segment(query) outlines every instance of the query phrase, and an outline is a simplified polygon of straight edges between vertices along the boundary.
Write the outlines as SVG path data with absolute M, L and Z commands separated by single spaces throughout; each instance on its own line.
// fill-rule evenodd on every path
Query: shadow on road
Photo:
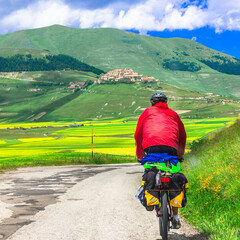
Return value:
M 169 236 L 168 240 L 206 240 L 209 238 L 201 234 L 195 234 L 191 236 L 187 236 L 184 234 L 171 233 Z M 162 238 L 160 237 L 155 240 L 162 240 Z

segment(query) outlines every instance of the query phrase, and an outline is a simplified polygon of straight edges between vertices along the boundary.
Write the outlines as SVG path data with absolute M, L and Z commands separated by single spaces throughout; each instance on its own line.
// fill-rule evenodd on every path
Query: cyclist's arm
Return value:
M 134 137 L 135 137 L 136 145 L 136 151 L 137 159 L 141 160 L 144 156 L 144 151 L 142 147 L 142 142 L 143 138 L 142 136 L 143 122 L 145 118 L 146 114 L 146 109 L 141 115 L 139 118 L 137 126 Z
M 181 120 L 179 116 L 177 114 L 177 120 L 179 128 L 179 137 L 178 152 L 178 157 L 181 158 L 183 157 L 185 149 L 186 141 L 186 132 L 184 126 L 184 125 Z

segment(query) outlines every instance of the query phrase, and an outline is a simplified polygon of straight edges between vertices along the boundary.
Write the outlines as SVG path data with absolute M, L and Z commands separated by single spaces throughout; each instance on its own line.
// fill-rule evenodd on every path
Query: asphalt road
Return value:
M 10 172 L 0 176 L 0 239 L 17 240 L 129 240 L 157 240 L 162 238 L 159 236 L 157 219 L 154 212 L 148 212 L 141 205 L 139 201 L 134 197 L 137 189 L 140 184 L 143 170 L 141 166 L 130 164 L 122 165 L 86 166 L 43 167 L 19 169 L 18 171 Z M 178 230 L 171 230 L 169 240 L 194 240 L 207 239 L 182 220 L 182 228 Z

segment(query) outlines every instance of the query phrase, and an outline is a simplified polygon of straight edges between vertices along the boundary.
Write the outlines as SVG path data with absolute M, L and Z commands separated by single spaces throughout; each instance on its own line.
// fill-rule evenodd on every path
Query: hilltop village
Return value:
M 125 68 L 123 69 L 117 69 L 110 71 L 96 79 L 95 78 L 94 84 L 102 84 L 112 82 L 160 82 L 160 80 L 153 77 L 147 76 L 143 76 L 143 75 L 133 71 L 133 70 L 129 68 Z M 235 102 L 233 100 L 219 99 L 217 100 L 211 97 L 219 97 L 219 95 L 214 95 L 214 93 L 206 93 L 207 96 L 210 96 L 208 97 L 200 97 L 196 98 L 192 97 L 186 98 L 184 99 L 202 100 L 208 103 L 220 102 L 223 104 L 227 103 L 231 103 Z M 172 97 L 172 99 L 177 100 L 183 99 L 185 98 L 179 97 Z M 158 89 L 163 89 L 159 85 Z M 148 86 L 148 88 L 153 88 L 150 86 Z
M 94 81 L 95 84 L 99 84 L 103 83 L 107 81 L 117 82 L 122 81 L 141 82 L 153 82 L 158 81 L 160 80 L 153 78 L 155 77 L 144 76 L 133 71 L 133 70 L 129 68 L 126 68 L 122 69 L 117 69 L 110 71 Z

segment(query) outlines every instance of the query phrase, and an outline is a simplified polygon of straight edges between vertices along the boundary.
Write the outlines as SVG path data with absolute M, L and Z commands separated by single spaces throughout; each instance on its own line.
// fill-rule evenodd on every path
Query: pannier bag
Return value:
M 141 204 L 145 207 L 159 205 L 159 193 L 157 192 L 146 190 L 145 190 L 143 186 L 140 186 L 135 197 L 140 200 Z
M 151 170 L 146 170 L 143 176 L 141 186 L 138 190 L 138 192 L 136 196 L 135 197 L 139 199 L 142 205 L 146 207 L 151 206 L 159 205 L 159 192 L 151 191 L 149 190 L 154 189 L 155 185 L 155 180 L 158 170 L 153 169 Z
M 174 191 L 169 191 L 170 201 L 170 205 L 173 207 L 181 208 L 186 206 L 187 200 L 186 193 L 186 189 L 188 189 L 188 183 L 187 179 L 185 175 L 181 173 L 175 173 L 172 178 L 171 186 L 170 189 Z
M 142 179 L 141 188 L 140 186 L 135 197 L 140 200 L 141 204 L 146 207 L 159 205 L 159 196 L 160 192 L 158 191 L 150 191 L 156 189 L 159 189 L 155 186 L 156 182 L 156 176 L 159 170 L 155 169 L 145 169 L 145 172 Z M 174 173 L 171 180 L 170 190 L 172 190 L 173 191 L 169 191 L 170 203 L 171 206 L 180 208 L 185 207 L 186 203 L 187 203 L 186 190 L 188 187 L 188 183 L 187 179 L 184 174 L 180 173 Z
M 150 190 L 155 188 L 155 183 L 156 175 L 158 171 L 159 170 L 153 169 L 149 170 L 145 170 L 145 172 L 142 179 L 142 186 L 144 186 L 145 190 L 145 197 L 146 201 L 145 202 L 145 206 L 154 206 L 159 205 L 159 192 L 151 191 Z
M 170 204 L 173 208 L 174 207 L 180 208 L 185 207 L 186 203 L 186 197 L 183 191 L 173 191 L 173 192 L 171 191 L 169 195 L 170 197 Z
M 159 192 L 155 191 L 157 192 L 153 191 L 145 190 L 145 197 L 146 201 L 145 206 L 154 206 L 159 205 Z

